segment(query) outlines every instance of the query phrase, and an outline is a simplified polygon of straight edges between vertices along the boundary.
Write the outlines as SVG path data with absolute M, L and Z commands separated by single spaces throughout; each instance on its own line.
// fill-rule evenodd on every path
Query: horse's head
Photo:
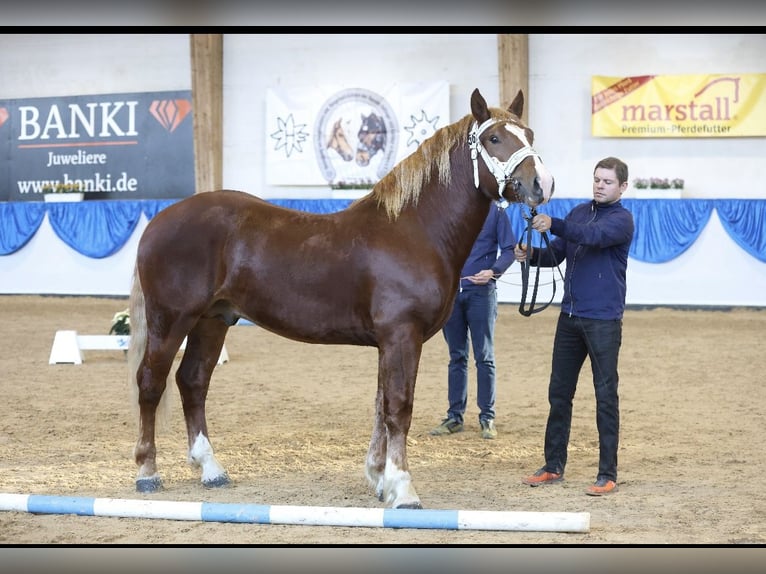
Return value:
M 357 135 L 359 141 L 356 152 L 356 163 L 361 166 L 367 166 L 374 155 L 385 147 L 386 139 L 386 128 L 383 119 L 373 112 L 366 116 L 362 114 L 362 123 Z
M 334 124 L 330 137 L 328 138 L 326 148 L 329 149 L 334 149 L 341 157 L 345 161 L 350 161 L 353 157 L 353 149 L 346 136 L 342 124 L 342 118 L 339 118 Z
M 469 138 L 474 174 L 474 183 L 479 190 L 495 199 L 504 198 L 512 203 L 524 203 L 531 207 L 547 202 L 554 192 L 554 180 L 532 147 L 534 136 L 533 131 L 521 122 L 524 100 L 521 89 L 507 110 L 489 109 L 483 97 L 476 88 L 471 95 L 471 110 L 475 120 Z M 478 161 L 480 155 L 484 162 Z

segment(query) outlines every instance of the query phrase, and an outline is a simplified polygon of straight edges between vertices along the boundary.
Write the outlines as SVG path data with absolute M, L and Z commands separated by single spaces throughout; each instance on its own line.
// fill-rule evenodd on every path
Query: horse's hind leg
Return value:
M 139 437 L 134 449 L 134 456 L 138 469 L 136 481 L 136 491 L 146 493 L 159 491 L 162 487 L 162 481 L 157 470 L 156 457 L 155 429 L 157 422 L 157 412 L 161 402 L 167 401 L 165 393 L 168 375 L 175 355 L 175 350 L 168 350 L 171 346 L 166 345 L 162 351 L 156 351 L 143 357 L 137 370 L 138 407 L 139 411 Z M 132 339 L 138 336 L 131 334 Z
M 188 462 L 201 469 L 201 482 L 206 487 L 219 487 L 229 484 L 228 474 L 215 457 L 209 438 L 206 418 L 205 405 L 211 377 L 221 352 L 228 327 L 222 320 L 215 318 L 201 318 L 197 324 L 188 335 L 186 349 L 176 375 L 176 382 L 181 395 L 188 439 Z

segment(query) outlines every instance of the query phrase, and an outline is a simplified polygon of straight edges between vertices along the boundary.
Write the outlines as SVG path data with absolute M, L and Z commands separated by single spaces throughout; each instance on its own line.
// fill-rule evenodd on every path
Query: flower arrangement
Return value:
M 634 187 L 638 189 L 684 189 L 684 180 L 680 178 L 675 178 L 671 180 L 664 178 L 635 178 L 633 182 Z
M 70 182 L 64 183 L 56 182 L 55 184 L 47 183 L 42 187 L 42 193 L 46 194 L 53 193 L 80 193 L 83 191 L 80 182 Z
M 126 309 L 115 314 L 112 320 L 113 322 L 108 335 L 130 335 L 130 328 L 129 309 Z
M 341 180 L 333 183 L 329 186 L 334 190 L 365 189 L 372 189 L 376 183 L 370 179 L 360 179 L 362 180 L 350 181 L 345 181 Z

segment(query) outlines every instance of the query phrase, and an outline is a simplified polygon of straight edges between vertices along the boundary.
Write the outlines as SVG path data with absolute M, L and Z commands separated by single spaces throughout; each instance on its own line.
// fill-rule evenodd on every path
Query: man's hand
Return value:
M 539 232 L 542 233 L 550 230 L 551 226 L 551 217 L 547 215 L 543 214 L 537 214 L 532 220 L 532 227 Z
M 517 243 L 514 248 L 514 254 L 516 261 L 523 262 L 527 260 L 527 244 L 519 244 Z M 530 252 L 530 256 L 531 256 L 533 252 Z
M 480 285 L 484 285 L 488 283 L 494 278 L 494 272 L 490 269 L 484 269 L 475 274 L 471 276 L 467 276 L 466 279 L 475 284 Z

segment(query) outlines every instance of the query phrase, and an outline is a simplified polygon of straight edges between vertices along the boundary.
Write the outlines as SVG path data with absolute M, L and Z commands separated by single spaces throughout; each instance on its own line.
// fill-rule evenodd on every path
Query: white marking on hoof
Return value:
M 384 494 L 385 502 L 392 508 L 422 508 L 421 502 L 412 484 L 411 476 L 408 471 L 404 471 L 395 466 L 390 459 L 387 459 L 384 484 Z
M 202 469 L 202 475 L 201 480 L 203 484 L 208 485 L 228 484 L 228 477 L 224 468 L 219 464 L 214 455 L 212 447 L 206 437 L 200 432 L 196 438 L 191 449 L 189 451 L 188 462 Z

